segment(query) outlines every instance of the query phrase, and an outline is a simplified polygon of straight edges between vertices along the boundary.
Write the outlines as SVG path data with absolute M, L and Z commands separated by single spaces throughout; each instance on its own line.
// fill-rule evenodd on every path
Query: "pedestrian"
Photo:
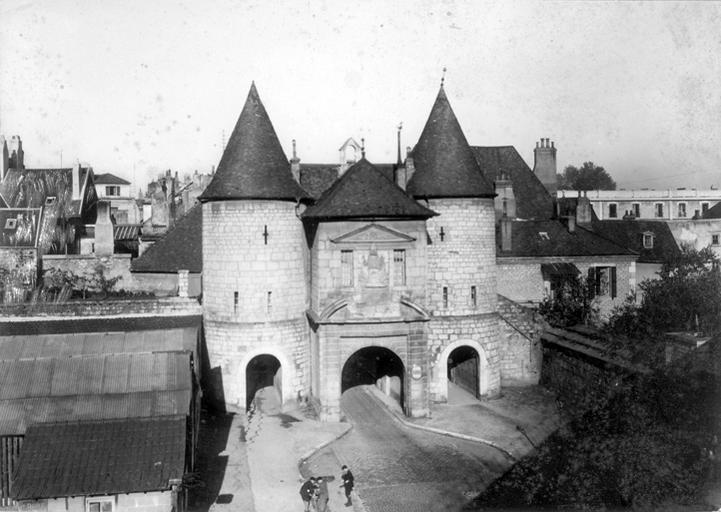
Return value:
M 329 493 L 328 490 L 327 483 L 322 476 L 316 478 L 317 491 L 317 495 L 316 508 L 317 512 L 327 512 L 328 510 Z
M 354 485 L 354 478 L 352 473 L 346 464 L 341 467 L 342 473 L 341 477 L 342 483 L 340 487 L 344 487 L 345 494 L 347 501 L 345 505 L 347 507 L 352 506 L 351 492 L 352 492 Z
M 315 486 L 314 479 L 312 476 L 310 479 L 306 480 L 303 484 L 300 489 L 300 495 L 304 504 L 304 511 L 309 512 L 312 498 L 315 492 Z

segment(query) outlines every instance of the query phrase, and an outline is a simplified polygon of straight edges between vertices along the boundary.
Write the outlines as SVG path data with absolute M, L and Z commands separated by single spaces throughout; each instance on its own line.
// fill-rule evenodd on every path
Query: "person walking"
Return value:
M 345 494 L 347 501 L 345 505 L 347 507 L 352 506 L 351 492 L 352 492 L 354 485 L 354 478 L 352 473 L 347 465 L 343 465 L 341 469 L 342 469 L 341 479 L 342 483 L 340 487 L 344 487 Z
M 317 491 L 317 495 L 316 508 L 317 512 L 328 512 L 328 507 L 329 495 L 327 483 L 322 476 L 316 478 Z
M 315 491 L 315 486 L 314 479 L 312 476 L 310 479 L 306 480 L 303 484 L 300 489 L 300 495 L 302 500 L 304 504 L 304 512 L 309 512 L 310 510 L 311 501 L 314 495 Z

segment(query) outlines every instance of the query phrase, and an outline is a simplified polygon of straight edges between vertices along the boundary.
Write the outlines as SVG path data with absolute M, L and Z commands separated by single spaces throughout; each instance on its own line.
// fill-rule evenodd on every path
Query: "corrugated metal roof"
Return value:
M 159 330 L 145 330 L 122 332 L 101 332 L 0 336 L 0 360 L 32 359 L 45 358 L 82 356 L 95 354 L 157 352 L 178 350 L 196 352 L 198 331 L 196 327 Z
M 12 497 L 17 500 L 23 500 L 69 496 L 98 495 L 165 490 L 170 488 L 169 480 L 182 477 L 185 467 L 186 423 L 184 416 L 63 423 L 53 423 L 30 426 L 27 432 L 12 488 Z
M 139 237 L 141 225 L 139 224 L 118 224 L 114 226 L 114 241 L 137 241 Z
M 157 416 L 167 414 L 187 414 L 192 396 L 192 379 L 189 351 L 153 353 L 94 355 L 82 357 L 0 361 L 0 435 L 22 434 L 26 426 L 35 422 L 108 419 L 113 418 Z

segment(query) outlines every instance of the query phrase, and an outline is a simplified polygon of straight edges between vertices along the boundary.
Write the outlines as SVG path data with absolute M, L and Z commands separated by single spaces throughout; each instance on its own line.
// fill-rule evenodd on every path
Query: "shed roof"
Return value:
M 495 197 L 493 186 L 484 177 L 450 104 L 442 86 L 441 87 L 419 140 L 412 153 L 416 170 L 406 186 L 408 194 L 415 197 Z
M 193 273 L 202 273 L 202 205 L 196 205 L 177 221 L 175 225 L 139 257 L 133 260 L 131 267 L 132 272 L 175 273 L 179 270 L 187 270 Z
M 16 500 L 144 492 L 170 489 L 169 479 L 181 479 L 185 470 L 186 421 L 184 416 L 177 415 L 153 418 L 140 418 L 94 421 L 58 422 L 31 425 L 27 430 L 12 487 L 12 497 Z
M 199 201 L 242 199 L 261 199 L 294 200 L 311 198 L 293 178 L 290 169 L 290 165 L 253 82 L 250 89 L 244 106 L 210 184 L 199 197 Z
M 372 164 L 364 158 L 351 167 L 322 196 L 315 205 L 308 208 L 302 215 L 305 219 L 313 218 L 318 219 L 365 218 L 427 218 L 435 215 L 435 213 L 416 202 Z

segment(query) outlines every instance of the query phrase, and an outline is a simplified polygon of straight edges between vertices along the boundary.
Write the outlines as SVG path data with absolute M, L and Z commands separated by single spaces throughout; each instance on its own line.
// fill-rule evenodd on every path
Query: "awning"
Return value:
M 543 276 L 575 276 L 580 274 L 580 270 L 574 264 L 565 262 L 559 263 L 549 263 L 541 264 L 541 268 Z

